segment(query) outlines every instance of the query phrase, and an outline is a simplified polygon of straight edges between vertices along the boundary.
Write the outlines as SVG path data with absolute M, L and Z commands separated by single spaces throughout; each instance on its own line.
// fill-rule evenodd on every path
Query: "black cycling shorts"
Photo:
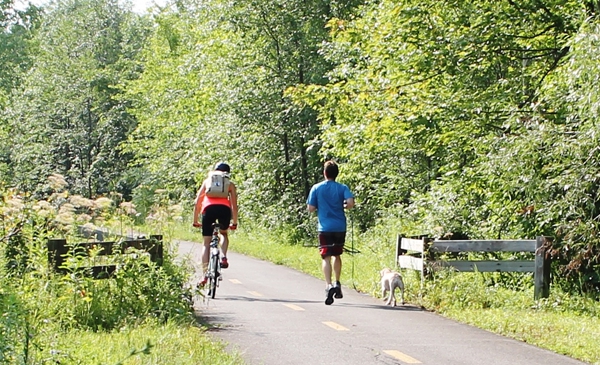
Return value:
M 213 232 L 213 228 L 212 227 L 213 223 L 218 222 L 221 230 L 227 230 L 229 226 L 232 214 L 230 207 L 226 205 L 217 204 L 213 205 L 210 205 L 206 207 L 202 215 L 202 236 L 212 236 Z

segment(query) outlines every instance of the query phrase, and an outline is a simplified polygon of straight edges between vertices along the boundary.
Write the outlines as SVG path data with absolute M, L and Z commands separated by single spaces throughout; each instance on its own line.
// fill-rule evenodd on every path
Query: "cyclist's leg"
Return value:
M 217 220 L 216 210 L 214 205 L 209 205 L 205 210 L 202 215 L 202 233 L 203 237 L 202 260 L 202 269 L 204 274 L 207 271 L 210 252 L 210 243 L 212 236 L 212 226 Z
M 220 225 L 221 230 L 220 231 L 221 236 L 220 241 L 223 257 L 227 256 L 228 247 L 229 243 L 228 233 L 228 229 L 231 218 L 231 208 L 224 205 L 220 205 L 219 208 L 218 215 L 217 219 Z

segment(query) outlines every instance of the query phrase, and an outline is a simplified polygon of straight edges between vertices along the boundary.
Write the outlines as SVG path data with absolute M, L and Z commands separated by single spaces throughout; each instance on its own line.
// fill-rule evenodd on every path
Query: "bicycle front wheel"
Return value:
M 209 283 L 209 287 L 210 289 L 209 294 L 212 299 L 214 299 L 216 294 L 217 285 L 219 273 L 218 271 L 219 257 L 215 255 L 211 256 L 210 269 L 209 277 L 210 277 Z

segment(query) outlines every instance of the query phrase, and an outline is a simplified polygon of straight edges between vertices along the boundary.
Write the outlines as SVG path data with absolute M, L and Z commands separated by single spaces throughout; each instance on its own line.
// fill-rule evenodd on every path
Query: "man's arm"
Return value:
M 237 226 L 238 222 L 238 212 L 237 195 L 237 191 L 236 186 L 232 183 L 230 183 L 230 193 L 229 197 L 231 205 L 232 213 L 232 224 Z
M 200 226 L 198 219 L 200 214 L 202 202 L 204 198 L 206 188 L 204 182 L 203 182 L 198 192 L 194 203 L 193 222 L 193 226 L 196 227 Z
M 355 206 L 355 202 L 354 198 L 349 198 L 344 202 L 346 202 L 344 208 L 346 209 L 350 209 L 354 207 Z
M 317 207 L 309 204 L 307 204 L 307 208 L 310 213 L 315 212 L 317 209 Z

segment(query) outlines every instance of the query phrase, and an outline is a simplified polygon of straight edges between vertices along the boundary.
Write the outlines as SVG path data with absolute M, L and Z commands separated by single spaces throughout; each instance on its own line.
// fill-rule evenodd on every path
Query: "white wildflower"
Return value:
M 93 217 L 87 214 L 83 213 L 84 214 L 79 214 L 77 217 L 77 221 L 82 222 L 90 222 L 93 218 Z
M 111 207 L 113 202 L 112 201 L 110 198 L 105 197 L 102 197 L 98 198 L 94 201 L 95 205 L 95 207 L 101 210 L 110 208 Z
M 68 225 L 72 224 L 75 220 L 74 215 L 70 212 L 59 212 L 59 213 L 54 220 L 59 223 L 64 225 Z
M 178 204 L 176 204 L 168 207 L 168 209 L 171 214 L 178 215 L 182 214 L 184 209 L 183 209 L 182 205 Z
M 62 214 L 67 213 L 71 214 L 75 212 L 75 206 L 69 203 L 64 203 L 66 204 L 61 205 L 59 209 L 59 214 Z
M 125 214 L 131 215 L 135 215 L 137 212 L 135 208 L 135 204 L 134 204 L 131 202 L 124 202 L 120 204 L 120 207 L 124 210 Z
M 49 181 L 51 188 L 55 190 L 56 191 L 60 191 L 67 187 L 68 184 L 63 176 L 55 173 L 48 176 L 47 180 Z
M 172 220 L 180 222 L 183 221 L 183 217 L 182 217 L 184 209 L 183 208 L 180 204 L 176 204 L 168 207 L 168 210 L 171 216 Z
M 48 202 L 44 200 L 40 201 L 39 201 L 34 204 L 32 208 L 39 216 L 43 217 L 47 217 L 54 214 L 56 211 L 54 207 Z
M 6 202 L 7 205 L 9 209 L 16 212 L 22 210 L 25 206 L 22 199 L 20 197 L 16 196 L 11 196 Z
M 98 229 L 98 227 L 92 223 L 90 222 L 89 222 L 82 225 L 82 229 L 85 231 L 94 231 Z
M 94 206 L 95 202 L 80 195 L 74 195 L 69 198 L 70 203 L 74 205 L 76 207 L 83 207 L 90 208 Z

